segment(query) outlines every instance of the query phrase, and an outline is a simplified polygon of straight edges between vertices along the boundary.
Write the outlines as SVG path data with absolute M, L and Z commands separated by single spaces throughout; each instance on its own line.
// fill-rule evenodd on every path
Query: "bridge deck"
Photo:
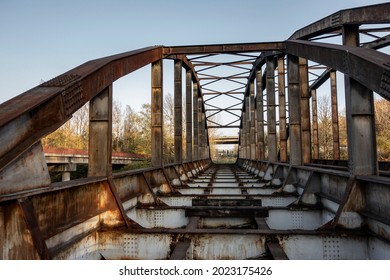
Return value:
M 128 210 L 128 216 L 142 227 L 120 234 L 125 238 L 157 240 L 169 239 L 169 243 L 158 245 L 154 243 L 144 250 L 156 251 L 156 247 L 163 251 L 159 253 L 169 258 L 196 259 L 308 259 L 312 258 L 325 259 L 346 259 L 367 257 L 365 249 L 369 239 L 369 234 L 361 229 L 341 229 L 337 232 L 321 227 L 331 221 L 332 216 L 320 201 L 320 196 L 310 203 L 299 204 L 299 187 L 285 184 L 285 179 L 269 171 L 263 172 L 258 170 L 250 171 L 236 165 L 212 165 L 206 170 L 183 185 L 175 187 L 175 194 L 157 194 L 160 204 L 140 203 Z M 128 245 L 125 241 L 124 246 L 131 246 L 125 250 L 132 252 L 128 258 L 149 258 L 134 244 Z M 101 253 L 107 258 L 116 258 L 114 250 L 108 250 Z M 350 249 L 356 247 L 357 255 L 352 255 Z M 305 242 L 313 242 L 312 246 L 305 246 Z

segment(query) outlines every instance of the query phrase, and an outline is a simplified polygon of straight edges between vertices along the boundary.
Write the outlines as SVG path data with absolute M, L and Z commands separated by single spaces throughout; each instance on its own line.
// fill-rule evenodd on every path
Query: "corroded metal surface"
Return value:
M 315 61 L 331 67 L 348 75 L 372 90 L 379 93 L 383 97 L 390 100 L 390 95 L 387 76 L 390 69 L 390 56 L 386 54 L 373 50 L 359 47 L 343 46 L 321 43 L 317 43 L 299 40 L 286 41 L 286 52 Z M 364 66 L 364 70 L 359 67 L 352 67 L 352 65 L 359 65 L 361 62 Z

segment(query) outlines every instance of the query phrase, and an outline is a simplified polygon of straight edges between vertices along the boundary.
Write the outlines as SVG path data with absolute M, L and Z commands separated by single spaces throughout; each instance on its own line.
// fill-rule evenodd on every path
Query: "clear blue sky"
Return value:
M 167 0 L 163 1 L 143 0 L 65 0 L 0 0 L 0 103 L 5 101 L 37 85 L 43 80 L 48 80 L 89 60 L 152 45 L 178 45 L 285 40 L 296 30 L 319 19 L 342 9 L 379 3 L 384 1 L 356 0 L 329 0 L 325 1 L 305 0 L 301 1 L 259 0 Z M 141 91 L 147 82 L 136 76 L 133 89 L 124 89 L 119 86 L 117 96 L 125 104 L 134 104 L 134 98 L 132 101 L 124 99 L 122 90 Z

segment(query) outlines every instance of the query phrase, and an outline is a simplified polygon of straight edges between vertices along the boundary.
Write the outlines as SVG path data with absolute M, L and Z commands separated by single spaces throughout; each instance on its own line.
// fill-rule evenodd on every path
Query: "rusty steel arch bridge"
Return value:
M 0 105 L 0 259 L 308 259 L 390 259 L 390 171 L 388 163 L 377 161 L 373 92 L 390 101 L 390 56 L 384 51 L 390 44 L 390 3 L 383 4 L 339 11 L 297 31 L 287 40 L 276 42 L 179 46 L 155 46 L 89 61 Z M 152 168 L 112 173 L 112 110 L 113 82 L 146 65 L 151 65 Z M 78 109 L 90 102 L 89 121 L 88 178 L 52 183 L 40 140 L 66 123 Z M 173 164 L 163 165 L 163 60 L 174 60 L 175 160 Z M 331 84 L 333 137 L 333 161 L 321 161 L 319 157 L 317 105 L 317 90 L 325 83 Z M 234 165 L 219 165 L 211 162 L 208 129 L 237 129 L 239 157 Z M 344 75 L 348 152 L 348 161 L 340 161 L 339 123 L 337 119 L 337 73 Z M 182 109 L 186 106 L 186 140 L 183 144 Z

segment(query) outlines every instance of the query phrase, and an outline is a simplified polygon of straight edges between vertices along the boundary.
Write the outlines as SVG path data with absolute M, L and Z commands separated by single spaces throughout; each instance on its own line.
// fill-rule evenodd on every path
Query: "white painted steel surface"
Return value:
M 322 224 L 321 211 L 309 210 L 301 211 L 303 210 L 295 210 L 273 209 L 269 209 L 269 217 L 266 218 L 267 225 L 272 229 L 284 230 L 293 229 L 315 230 Z
M 133 220 L 145 228 L 179 228 L 188 225 L 188 217 L 185 216 L 185 209 L 166 209 L 162 210 L 148 209 L 134 209 L 128 212 L 128 216 Z
M 159 197 L 159 199 L 165 203 L 170 206 L 191 206 L 192 204 L 192 199 L 196 198 L 192 196 L 181 196 L 183 197 L 176 196 L 172 196 L 170 197 Z
M 204 235 L 194 236 L 192 240 L 193 240 L 189 250 L 190 250 L 193 259 L 200 260 L 208 260 L 212 255 L 214 260 L 244 259 L 256 257 L 265 253 L 265 248 L 264 244 L 265 240 L 265 236 L 249 235 L 234 235 L 218 234 L 216 235 Z
M 304 260 L 363 260 L 369 258 L 367 242 L 367 237 L 357 237 L 349 236 L 343 237 L 339 236 L 305 235 L 293 235 L 281 240 L 280 242 L 289 259 Z

